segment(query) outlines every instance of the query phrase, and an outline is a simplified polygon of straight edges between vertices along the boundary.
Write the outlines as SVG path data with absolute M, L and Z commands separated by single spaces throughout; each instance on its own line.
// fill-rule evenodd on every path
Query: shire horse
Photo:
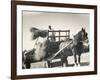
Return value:
M 31 63 L 40 61 L 44 60 L 44 58 L 46 54 L 46 50 L 47 44 L 46 46 L 48 32 L 47 30 L 40 30 L 36 28 L 32 27 L 30 30 L 32 33 L 32 40 L 36 41 L 35 44 L 36 47 L 30 50 L 24 50 L 22 53 L 22 68 L 24 69 L 25 68 L 29 69 L 31 67 Z M 41 36 L 43 38 L 43 42 L 41 43 L 42 42 L 38 42 L 38 40 Z
M 88 35 L 86 31 L 84 31 L 86 30 L 82 28 L 76 35 L 75 34 L 73 39 L 68 39 L 68 40 L 61 43 L 59 47 L 61 49 L 69 43 L 71 42 L 71 43 L 68 47 L 63 50 L 62 49 L 61 56 L 62 54 L 61 59 L 64 64 L 62 65 L 66 64 L 64 65 L 68 66 L 68 59 L 67 61 L 68 56 L 73 56 L 74 57 L 74 61 L 75 63 L 74 64 L 76 65 L 80 65 L 80 59 L 81 61 L 80 57 L 81 59 L 81 55 L 84 51 L 84 45 L 83 45 L 86 40 L 88 40 L 87 34 Z M 77 57 L 78 55 L 78 59 Z
M 62 41 L 58 42 L 51 42 L 48 38 L 48 30 L 40 30 L 36 28 L 33 27 L 29 30 L 31 31 L 33 36 L 32 37 L 33 40 L 37 42 L 35 42 L 36 44 L 35 45 L 36 47 L 30 50 L 26 51 L 27 50 L 23 51 L 23 58 L 22 63 L 24 67 L 24 63 L 26 67 L 24 68 L 28 68 L 27 69 L 31 67 L 30 63 L 31 65 L 31 63 L 40 61 L 47 60 L 47 58 L 51 56 L 59 50 L 59 46 L 61 42 Z M 37 41 L 40 39 L 38 38 L 42 38 L 43 41 L 41 42 Z
M 62 41 L 57 41 L 55 42 L 48 39 L 49 34 L 48 36 L 48 30 L 40 30 L 36 28 L 32 27 L 31 30 L 31 31 L 33 35 L 33 40 L 40 38 L 40 36 L 43 40 L 41 44 L 40 41 L 37 45 L 37 39 L 36 41 L 36 46 L 37 46 L 36 50 L 37 54 L 41 54 L 41 56 L 45 53 L 44 58 L 46 59 L 51 56 L 59 50 L 59 46 Z M 44 52 L 42 52 L 43 50 Z M 54 35 L 53 34 L 53 36 L 54 36 Z

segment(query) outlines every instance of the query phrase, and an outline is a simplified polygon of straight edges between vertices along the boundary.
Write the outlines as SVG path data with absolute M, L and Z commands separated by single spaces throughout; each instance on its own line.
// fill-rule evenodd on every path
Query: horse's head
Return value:
M 88 34 L 83 27 L 81 31 L 82 35 L 82 40 L 84 41 L 88 39 Z
M 39 36 L 38 29 L 33 27 L 30 29 L 30 31 L 32 34 L 32 39 L 34 40 L 38 38 Z
M 34 40 L 38 38 L 39 37 L 40 37 L 44 38 L 48 36 L 48 30 L 40 30 L 36 28 L 32 27 L 30 30 L 32 33 L 32 39 Z
M 80 31 L 75 35 L 74 36 L 74 43 L 77 44 L 77 43 L 86 41 L 88 38 L 88 33 L 84 30 L 86 29 L 82 28 L 81 31 Z

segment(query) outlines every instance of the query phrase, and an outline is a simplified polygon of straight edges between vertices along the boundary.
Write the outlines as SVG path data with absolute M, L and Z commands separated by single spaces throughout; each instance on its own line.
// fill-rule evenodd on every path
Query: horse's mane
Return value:
M 80 36 L 80 35 L 82 31 L 79 31 L 78 33 L 73 36 L 75 37 Z
M 36 38 L 40 37 L 44 38 L 48 36 L 48 30 L 41 30 L 37 28 L 33 27 L 29 30 L 32 32 L 33 36 L 33 40 L 38 39 Z
M 39 28 L 31 27 L 30 31 L 33 32 L 37 30 L 40 30 L 38 29 Z

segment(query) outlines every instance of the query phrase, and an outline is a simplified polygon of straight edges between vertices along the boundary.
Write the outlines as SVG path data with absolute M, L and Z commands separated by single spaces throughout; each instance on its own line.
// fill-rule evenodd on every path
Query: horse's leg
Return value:
M 65 67 L 65 62 L 66 64 L 65 58 L 66 57 L 61 57 L 62 67 Z
M 28 63 L 27 61 L 26 65 L 26 69 L 30 69 L 31 66 L 29 61 Z
M 61 58 L 61 66 L 64 67 L 64 61 L 63 50 L 60 54 Z
M 75 53 L 74 56 L 75 66 L 78 65 L 77 61 L 77 57 Z
M 68 66 L 68 62 L 67 57 L 63 57 L 62 59 L 61 57 L 62 66 L 64 67 Z
M 64 66 L 64 61 L 62 56 L 61 58 L 61 64 L 63 68 Z
M 67 58 L 69 57 L 65 57 L 66 66 L 68 66 L 68 61 Z
M 77 64 L 77 57 L 74 49 L 72 49 L 74 60 L 75 64 L 74 62 L 75 67 Z
M 61 58 L 61 64 L 62 68 L 64 65 L 62 64 L 64 64 Z
M 50 61 L 47 61 L 48 65 L 48 69 L 49 67 L 50 69 L 51 65 Z
M 78 55 L 78 66 L 80 66 L 80 63 L 81 55 Z
M 22 64 L 22 69 L 25 69 L 25 65 L 23 61 Z
M 25 63 L 24 63 L 26 67 L 26 69 L 30 69 L 31 65 L 30 56 L 28 54 L 25 59 Z

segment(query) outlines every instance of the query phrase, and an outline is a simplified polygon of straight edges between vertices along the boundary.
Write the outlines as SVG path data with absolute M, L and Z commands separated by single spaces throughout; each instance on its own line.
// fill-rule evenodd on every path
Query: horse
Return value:
M 42 51 L 43 50 L 43 53 L 45 53 L 44 51 L 46 51 L 46 54 L 45 56 L 44 54 L 45 58 L 49 58 L 47 57 L 51 56 L 59 50 L 59 46 L 62 41 L 56 41 L 56 42 L 48 39 L 50 38 L 47 36 L 49 36 L 48 31 L 49 30 L 41 30 L 34 27 L 32 27 L 30 31 L 32 32 L 33 36 L 33 40 L 41 38 L 43 39 L 41 43 L 36 44 L 37 45 L 37 49 L 36 47 L 37 51 L 35 52 L 40 53 L 41 53 L 41 57 L 42 55 L 42 53 L 38 51 Z M 55 36 L 53 35 L 52 35 L 53 37 Z M 39 41 L 35 42 L 37 43 Z M 39 48 L 43 48 L 41 49 Z M 41 46 L 42 45 L 44 46 Z M 44 50 L 43 49 L 44 48 Z
M 24 69 L 27 68 L 25 69 L 30 69 L 31 67 L 31 63 L 40 62 L 38 61 L 42 61 L 46 58 L 44 58 L 46 55 L 46 46 L 47 48 L 46 42 L 47 40 L 46 39 L 48 38 L 44 39 L 45 40 L 41 43 L 42 42 L 38 42 L 36 45 L 36 48 L 35 48 L 28 50 L 24 50 L 22 54 L 22 68 Z
M 32 37 L 33 40 L 36 40 L 35 48 L 32 49 L 27 51 L 23 51 L 23 56 L 25 53 L 25 57 L 23 57 L 22 63 L 24 63 L 25 64 L 27 69 L 28 69 L 32 66 L 30 64 L 35 62 L 47 60 L 48 57 L 52 56 L 52 54 L 53 54 L 59 50 L 59 46 L 61 42 L 51 42 L 48 38 L 48 30 L 40 30 L 34 27 L 32 27 L 30 31 L 31 31 L 33 36 Z
M 24 50 L 22 53 L 22 69 L 25 69 L 25 57 L 26 59 L 25 54 L 27 51 L 28 50 Z
M 84 47 L 83 44 L 87 39 L 88 41 L 88 36 L 87 38 L 88 33 L 86 32 L 84 28 L 82 28 L 76 35 L 75 34 L 73 39 L 69 39 L 65 41 L 60 44 L 59 49 L 61 49 L 67 45 L 68 45 L 66 49 L 65 47 L 65 49 L 61 51 L 61 56 L 62 54 L 61 58 L 62 62 L 67 66 L 68 66 L 68 59 L 67 61 L 68 56 L 73 56 L 74 58 L 74 64 L 76 65 L 80 65 L 80 59 L 81 55 L 84 51 Z M 72 43 L 69 45 L 67 44 Z M 78 59 L 77 57 L 78 55 Z M 86 50 L 86 49 L 85 48 L 85 50 Z M 89 50 L 88 49 L 88 51 L 89 51 Z M 78 60 L 78 61 L 77 62 L 77 60 Z

